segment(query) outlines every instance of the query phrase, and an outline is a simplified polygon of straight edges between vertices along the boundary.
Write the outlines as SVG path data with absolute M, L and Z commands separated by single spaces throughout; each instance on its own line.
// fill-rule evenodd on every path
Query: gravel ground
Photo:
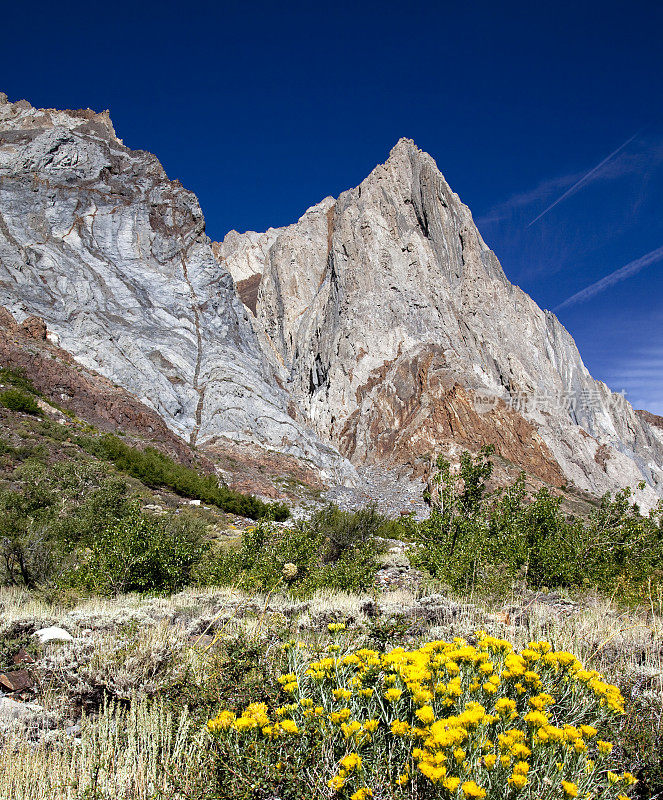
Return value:
M 357 469 L 362 481 L 361 486 L 354 488 L 339 486 L 333 487 L 324 494 L 324 500 L 336 503 L 342 510 L 351 511 L 364 507 L 371 502 L 376 502 L 379 512 L 393 519 L 404 512 L 414 512 L 416 520 L 427 518 L 430 509 L 423 501 L 422 497 L 425 486 L 421 480 L 414 480 L 401 474 L 396 470 L 381 466 L 364 466 Z

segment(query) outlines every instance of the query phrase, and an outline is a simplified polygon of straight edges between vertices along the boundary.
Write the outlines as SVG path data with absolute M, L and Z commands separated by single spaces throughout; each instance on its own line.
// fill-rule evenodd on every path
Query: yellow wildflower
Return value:
M 431 706 L 424 705 L 415 712 L 417 717 L 424 725 L 428 725 L 432 724 L 435 720 L 435 715 L 433 710 Z
M 329 718 L 333 724 L 338 724 L 347 721 L 351 715 L 351 711 L 349 708 L 345 708 L 337 712 L 333 712 L 329 714 Z
M 294 721 L 290 719 L 284 719 L 276 723 L 279 731 L 290 735 L 295 735 L 299 733 L 299 729 Z
M 341 729 L 346 740 L 361 730 L 361 723 L 355 720 L 348 723 L 341 723 Z
M 345 775 L 339 774 L 332 778 L 328 781 L 328 785 L 335 793 L 341 790 L 345 784 Z
M 534 710 L 527 713 L 524 717 L 525 722 L 529 725 L 533 727 L 542 727 L 548 724 L 548 719 L 545 714 L 538 710 Z
M 360 769 L 362 764 L 362 760 L 360 756 L 356 753 L 350 753 L 343 758 L 340 763 L 343 768 L 348 772 Z
M 232 712 L 225 710 L 218 714 L 215 718 L 207 723 L 207 727 L 210 733 L 215 734 L 221 731 L 225 731 L 232 725 L 236 718 Z
M 327 626 L 329 627 L 328 628 L 329 632 L 334 633 L 342 631 L 346 629 L 346 625 L 343 623 L 332 623 Z
M 462 784 L 462 790 L 465 798 L 484 798 L 487 792 L 473 781 L 467 781 Z
M 511 777 L 508 779 L 508 783 L 512 786 L 517 790 L 520 790 L 526 786 L 528 780 L 526 775 L 513 773 Z
M 410 731 L 410 727 L 407 721 L 394 720 L 391 725 L 391 733 L 397 736 L 407 736 Z
M 434 784 L 445 778 L 446 774 L 446 767 L 442 766 L 437 766 L 428 762 L 423 762 L 423 761 L 418 764 L 419 771 Z

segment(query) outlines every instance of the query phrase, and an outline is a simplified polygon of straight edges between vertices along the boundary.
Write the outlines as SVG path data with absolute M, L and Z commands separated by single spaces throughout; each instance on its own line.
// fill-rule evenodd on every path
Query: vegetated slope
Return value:
M 43 321 L 35 317 L 29 318 L 20 326 L 5 309 L 0 308 L 0 431 L 2 437 L 5 475 L 10 479 L 12 468 L 26 459 L 36 459 L 45 465 L 73 460 L 96 461 L 114 465 L 121 473 L 131 476 L 144 487 L 172 492 L 182 497 L 201 500 L 223 510 L 257 519 L 269 512 L 282 517 L 287 513 L 281 505 L 270 508 L 260 501 L 223 486 L 211 461 L 195 451 L 172 432 L 155 412 L 136 400 L 131 394 L 99 375 L 83 368 L 67 353 L 46 338 L 47 332 Z
M 214 251 L 238 282 L 240 294 L 250 289 L 247 306 L 254 304 L 256 320 L 285 364 L 296 401 L 306 410 L 321 437 L 326 436 L 356 464 L 368 462 L 407 463 L 419 474 L 436 451 L 495 444 L 498 454 L 549 483 L 571 482 L 594 495 L 645 479 L 649 485 L 639 499 L 652 505 L 663 490 L 663 446 L 648 418 L 637 416 L 627 401 L 590 377 L 572 338 L 552 313 L 540 309 L 529 296 L 508 281 L 494 253 L 484 244 L 469 211 L 449 187 L 431 157 L 403 138 L 389 155 L 359 186 L 311 207 L 296 224 L 262 234 L 232 232 Z M 255 279 L 260 281 L 255 301 Z

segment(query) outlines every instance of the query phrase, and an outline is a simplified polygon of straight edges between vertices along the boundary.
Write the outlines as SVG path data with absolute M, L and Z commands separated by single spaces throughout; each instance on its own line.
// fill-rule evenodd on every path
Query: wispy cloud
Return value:
M 638 131 L 612 152 L 598 164 L 592 168 L 583 175 L 559 197 L 532 220 L 528 224 L 529 227 L 539 220 L 553 208 L 567 198 L 573 195 L 584 185 L 590 182 L 593 177 L 609 162 L 635 139 L 639 135 L 640 131 Z
M 643 408 L 655 414 L 663 415 L 663 348 L 659 347 L 629 350 L 628 358 L 611 365 L 611 367 L 601 376 L 613 390 L 621 390 L 626 387 L 626 397 L 635 408 Z
M 586 301 L 597 294 L 626 279 L 639 272 L 643 269 L 657 262 L 663 260 L 663 246 L 658 248 L 614 271 L 598 281 L 586 287 L 565 300 L 554 309 L 555 312 L 574 304 Z
M 548 205 L 544 211 L 524 226 L 529 227 L 556 205 L 582 189 L 598 181 L 613 180 L 634 175 L 648 175 L 658 168 L 663 161 L 663 142 L 659 136 L 641 137 L 637 133 L 590 170 L 563 175 L 544 180 L 531 189 L 517 193 L 496 205 L 475 221 L 480 226 L 486 226 L 507 220 L 517 221 L 519 216 L 522 223 L 522 217 L 535 206 L 555 196 L 554 193 L 564 189 L 563 194 Z M 637 138 L 638 144 L 635 148 L 625 149 Z
M 531 206 L 550 196 L 555 191 L 567 186 L 581 177 L 581 172 L 557 177 L 543 181 L 534 188 L 514 195 L 493 207 L 484 215 L 476 220 L 479 226 L 501 221 L 510 218 L 514 213 Z

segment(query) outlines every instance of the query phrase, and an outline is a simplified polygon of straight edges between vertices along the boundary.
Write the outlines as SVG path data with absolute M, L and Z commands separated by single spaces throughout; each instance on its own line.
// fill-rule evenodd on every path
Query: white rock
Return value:
M 176 433 L 199 445 L 222 437 L 254 449 L 256 445 L 286 453 L 317 469 L 327 469 L 336 481 L 356 481 L 356 470 L 332 447 L 320 441 L 283 386 L 288 378 L 275 355 L 264 350 L 230 275 L 215 259 L 197 198 L 178 183 L 170 181 L 154 155 L 125 148 L 115 134 L 108 115 L 35 109 L 24 104 L 0 105 L 0 302 L 20 320 L 29 312 L 42 317 L 51 333 L 84 366 L 98 371 L 152 406 Z
M 42 705 L 31 703 L 22 703 L 6 697 L 0 697 L 0 719 L 5 720 L 28 720 L 32 718 L 36 715 L 44 711 Z
M 663 495 L 663 448 L 660 433 L 637 415 L 627 401 L 590 376 L 572 338 L 551 312 L 541 310 L 528 295 L 508 281 L 494 253 L 485 245 L 468 209 L 450 188 L 431 157 L 403 138 L 360 186 L 309 210 L 296 224 L 272 232 L 269 247 L 251 250 L 251 272 L 261 275 L 256 314 L 271 349 L 277 352 L 289 376 L 289 389 L 318 432 L 357 464 L 385 460 L 412 464 L 440 450 L 483 436 L 507 447 L 504 456 L 537 475 L 556 474 L 597 495 L 645 480 L 649 485 L 637 498 L 647 508 Z M 226 262 L 232 273 L 243 264 L 240 243 L 233 239 L 233 256 Z M 500 398 L 486 406 L 486 396 Z M 475 391 L 482 402 L 473 406 Z
M 40 644 L 45 644 L 54 641 L 73 641 L 73 636 L 64 629 L 56 626 L 53 626 L 35 631 L 34 636 L 38 637 Z

